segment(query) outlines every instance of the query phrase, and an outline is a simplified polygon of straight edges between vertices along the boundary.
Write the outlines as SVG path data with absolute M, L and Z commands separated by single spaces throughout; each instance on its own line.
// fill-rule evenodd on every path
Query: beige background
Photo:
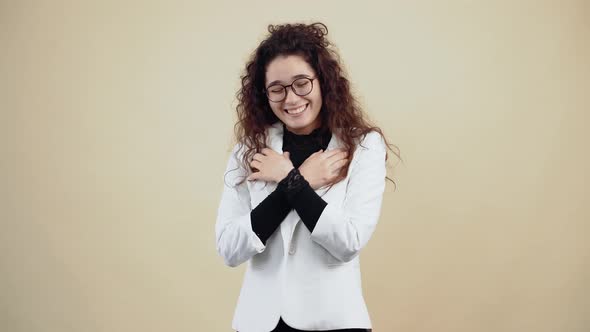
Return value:
M 401 150 L 405 162 L 389 169 L 399 188 L 388 185 L 379 227 L 362 256 L 363 287 L 376 331 L 586 331 L 590 330 L 589 155 L 590 1 L 401 1 L 395 2 L 293 1 L 204 2 L 200 1 L 0 1 L 0 177 L 0 330 L 9 332 L 66 331 L 229 331 L 244 268 L 226 268 L 214 248 L 214 221 L 231 140 L 236 92 L 245 61 L 264 36 L 268 23 L 325 21 L 348 69 L 356 92 L 369 114 Z

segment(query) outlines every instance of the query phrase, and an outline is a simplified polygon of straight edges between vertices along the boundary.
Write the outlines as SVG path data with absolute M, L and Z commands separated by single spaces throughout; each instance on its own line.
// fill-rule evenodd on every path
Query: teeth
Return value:
M 286 110 L 288 113 L 293 115 L 301 113 L 306 109 L 307 105 L 308 104 L 306 104 L 296 109 L 290 110 Z

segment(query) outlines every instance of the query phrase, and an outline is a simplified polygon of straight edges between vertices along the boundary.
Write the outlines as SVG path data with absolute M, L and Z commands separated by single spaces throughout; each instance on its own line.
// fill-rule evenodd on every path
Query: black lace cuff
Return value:
M 310 185 L 301 174 L 297 168 L 293 168 L 284 179 L 279 182 L 277 186 L 281 190 L 286 194 L 288 201 L 292 201 L 295 196 L 304 188 Z
M 327 204 L 314 190 L 310 185 L 306 179 L 302 176 L 297 168 L 293 168 L 285 178 L 278 183 L 276 190 L 282 192 L 285 196 L 287 201 L 295 210 L 310 232 L 312 233 L 323 211 Z

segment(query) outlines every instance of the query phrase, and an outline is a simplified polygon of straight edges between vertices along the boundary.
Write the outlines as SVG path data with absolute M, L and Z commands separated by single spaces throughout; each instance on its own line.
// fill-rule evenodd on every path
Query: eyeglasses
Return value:
M 274 84 L 265 89 L 265 92 L 269 100 L 273 102 L 281 102 L 285 100 L 287 96 L 287 88 L 290 87 L 295 94 L 299 96 L 304 96 L 310 94 L 313 89 L 313 81 L 317 78 L 311 78 L 304 77 L 294 80 L 290 85 Z

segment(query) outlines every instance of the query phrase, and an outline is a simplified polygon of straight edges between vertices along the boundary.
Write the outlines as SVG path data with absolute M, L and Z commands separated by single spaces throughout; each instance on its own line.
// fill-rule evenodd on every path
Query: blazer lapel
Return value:
M 282 122 L 278 121 L 270 127 L 269 127 L 267 135 L 267 146 L 279 154 L 283 154 L 282 146 L 283 138 L 283 129 Z M 277 183 L 273 182 L 267 182 L 265 188 L 268 194 L 272 193 L 277 187 Z

